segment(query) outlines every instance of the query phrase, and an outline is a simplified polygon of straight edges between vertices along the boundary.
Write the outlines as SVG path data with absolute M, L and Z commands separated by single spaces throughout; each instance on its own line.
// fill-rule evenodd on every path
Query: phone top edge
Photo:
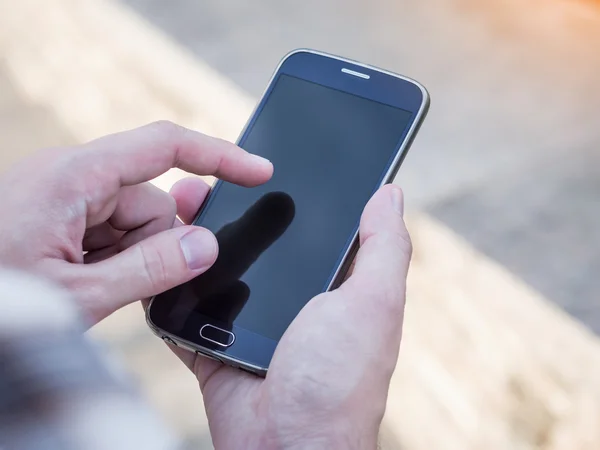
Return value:
M 430 98 L 429 93 L 423 84 L 414 79 L 404 75 L 369 64 L 334 54 L 318 50 L 307 48 L 298 48 L 287 53 L 280 61 L 275 72 L 276 73 L 286 60 L 292 56 L 299 53 L 307 53 L 330 58 L 334 59 L 367 69 L 380 72 L 412 83 L 419 87 L 424 95 L 424 98 Z
M 420 90 L 422 97 L 420 108 L 417 114 L 421 113 L 423 109 L 428 110 L 430 103 L 430 94 L 424 85 L 412 78 L 372 65 L 359 62 L 348 58 L 318 50 L 301 47 L 292 50 L 285 54 L 279 61 L 272 73 L 264 89 L 258 98 L 252 111 L 248 119 L 242 128 L 236 140 L 236 144 L 240 144 L 243 137 L 247 131 L 248 126 L 251 122 L 270 89 L 275 79 L 281 70 L 286 61 L 295 55 L 302 53 L 306 53 L 333 59 L 387 75 L 410 83 L 417 87 Z
M 430 94 L 426 87 L 421 83 L 414 79 L 404 75 L 372 65 L 360 62 L 352 59 L 326 52 L 308 48 L 297 48 L 287 53 L 280 61 L 270 80 L 269 85 L 283 64 L 292 56 L 299 53 L 307 53 L 334 59 L 340 61 L 347 63 L 370 70 L 379 72 L 411 83 L 418 87 L 423 96 L 423 103 L 430 104 Z

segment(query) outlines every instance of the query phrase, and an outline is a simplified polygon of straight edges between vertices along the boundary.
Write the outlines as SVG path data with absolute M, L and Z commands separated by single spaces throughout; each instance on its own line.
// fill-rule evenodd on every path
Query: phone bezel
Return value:
M 243 142 L 247 136 L 281 74 L 292 76 L 373 100 L 409 111 L 413 114 L 410 124 L 405 131 L 384 175 L 376 189 L 393 180 L 427 113 L 430 103 L 428 91 L 419 83 L 409 78 L 381 69 L 337 56 L 309 49 L 298 49 L 289 53 L 280 61 L 259 101 L 239 136 L 237 143 Z M 170 343 L 208 357 L 262 376 L 267 374 L 268 364 L 237 357 L 215 348 L 211 348 L 185 339 L 156 325 L 151 317 L 154 298 L 152 298 L 146 312 L 146 320 L 152 331 L 164 340 Z M 358 228 L 351 237 L 327 286 L 327 291 L 334 289 L 341 283 L 351 263 L 358 246 Z M 216 181 L 193 222 L 197 221 L 214 198 L 223 181 Z M 267 345 L 266 352 L 269 360 L 275 350 L 275 346 Z M 367 75 L 368 79 L 355 76 L 347 72 L 357 72 Z M 259 359 L 265 361 L 265 355 L 260 355 Z

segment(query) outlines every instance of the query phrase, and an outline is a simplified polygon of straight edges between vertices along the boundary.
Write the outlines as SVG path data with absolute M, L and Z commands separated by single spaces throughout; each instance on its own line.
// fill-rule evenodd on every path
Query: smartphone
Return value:
M 263 185 L 249 189 L 221 181 L 216 182 L 194 221 L 194 225 L 205 227 L 216 235 L 219 245 L 219 256 L 213 267 L 196 279 L 154 297 L 147 310 L 147 322 L 154 332 L 165 341 L 264 377 L 279 340 L 302 308 L 315 296 L 339 286 L 357 251 L 359 221 L 365 204 L 379 187 L 392 181 L 428 110 L 430 96 L 421 84 L 400 75 L 339 57 L 312 50 L 301 49 L 292 52 L 283 58 L 237 143 L 246 150 L 271 160 L 274 166 L 273 178 Z

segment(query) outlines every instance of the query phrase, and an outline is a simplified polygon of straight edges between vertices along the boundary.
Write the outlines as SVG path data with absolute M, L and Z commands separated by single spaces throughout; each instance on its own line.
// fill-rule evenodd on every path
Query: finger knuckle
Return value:
M 404 293 L 402 289 L 396 283 L 384 291 L 381 300 L 381 304 L 382 312 L 387 316 L 392 318 L 397 317 L 402 317 L 404 313 L 405 302 L 404 299 Z
M 396 232 L 396 244 L 402 253 L 408 256 L 412 256 L 413 250 L 413 245 L 412 240 L 408 231 L 404 226 L 402 229 Z
M 39 158 L 40 174 L 38 181 L 43 182 L 46 194 L 60 200 L 69 205 L 79 205 L 84 200 L 88 201 L 97 195 L 101 186 L 105 187 L 106 172 L 101 170 L 98 163 L 89 157 L 89 149 L 85 146 L 50 149 Z
M 152 246 L 144 245 L 143 244 L 139 246 L 142 259 L 143 260 L 144 274 L 150 292 L 160 292 L 167 285 L 169 278 L 167 267 L 162 253 Z
M 164 136 L 167 140 L 176 138 L 176 137 L 181 135 L 185 130 L 183 127 L 171 121 L 167 120 L 158 120 L 148 125 L 149 128 L 162 136 Z
M 391 232 L 381 233 L 379 236 L 382 241 L 382 245 L 396 252 L 401 255 L 411 257 L 413 250 L 413 246 L 412 241 L 408 232 L 405 227 L 404 229 L 395 230 Z
M 77 159 L 77 152 L 71 149 L 55 149 L 53 148 L 40 151 L 35 155 L 36 162 L 39 170 L 44 172 L 46 176 L 50 177 L 51 179 L 63 181 L 65 177 L 70 177 L 73 173 L 73 166 Z M 54 183 L 57 185 L 63 185 L 67 183 Z

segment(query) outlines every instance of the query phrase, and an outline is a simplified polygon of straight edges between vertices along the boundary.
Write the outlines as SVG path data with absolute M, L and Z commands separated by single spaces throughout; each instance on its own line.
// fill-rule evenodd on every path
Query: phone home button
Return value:
M 235 335 L 231 332 L 221 328 L 215 326 L 210 324 L 206 324 L 201 327 L 199 332 L 200 336 L 204 339 L 219 346 L 224 347 L 229 347 L 234 343 L 235 339 Z

